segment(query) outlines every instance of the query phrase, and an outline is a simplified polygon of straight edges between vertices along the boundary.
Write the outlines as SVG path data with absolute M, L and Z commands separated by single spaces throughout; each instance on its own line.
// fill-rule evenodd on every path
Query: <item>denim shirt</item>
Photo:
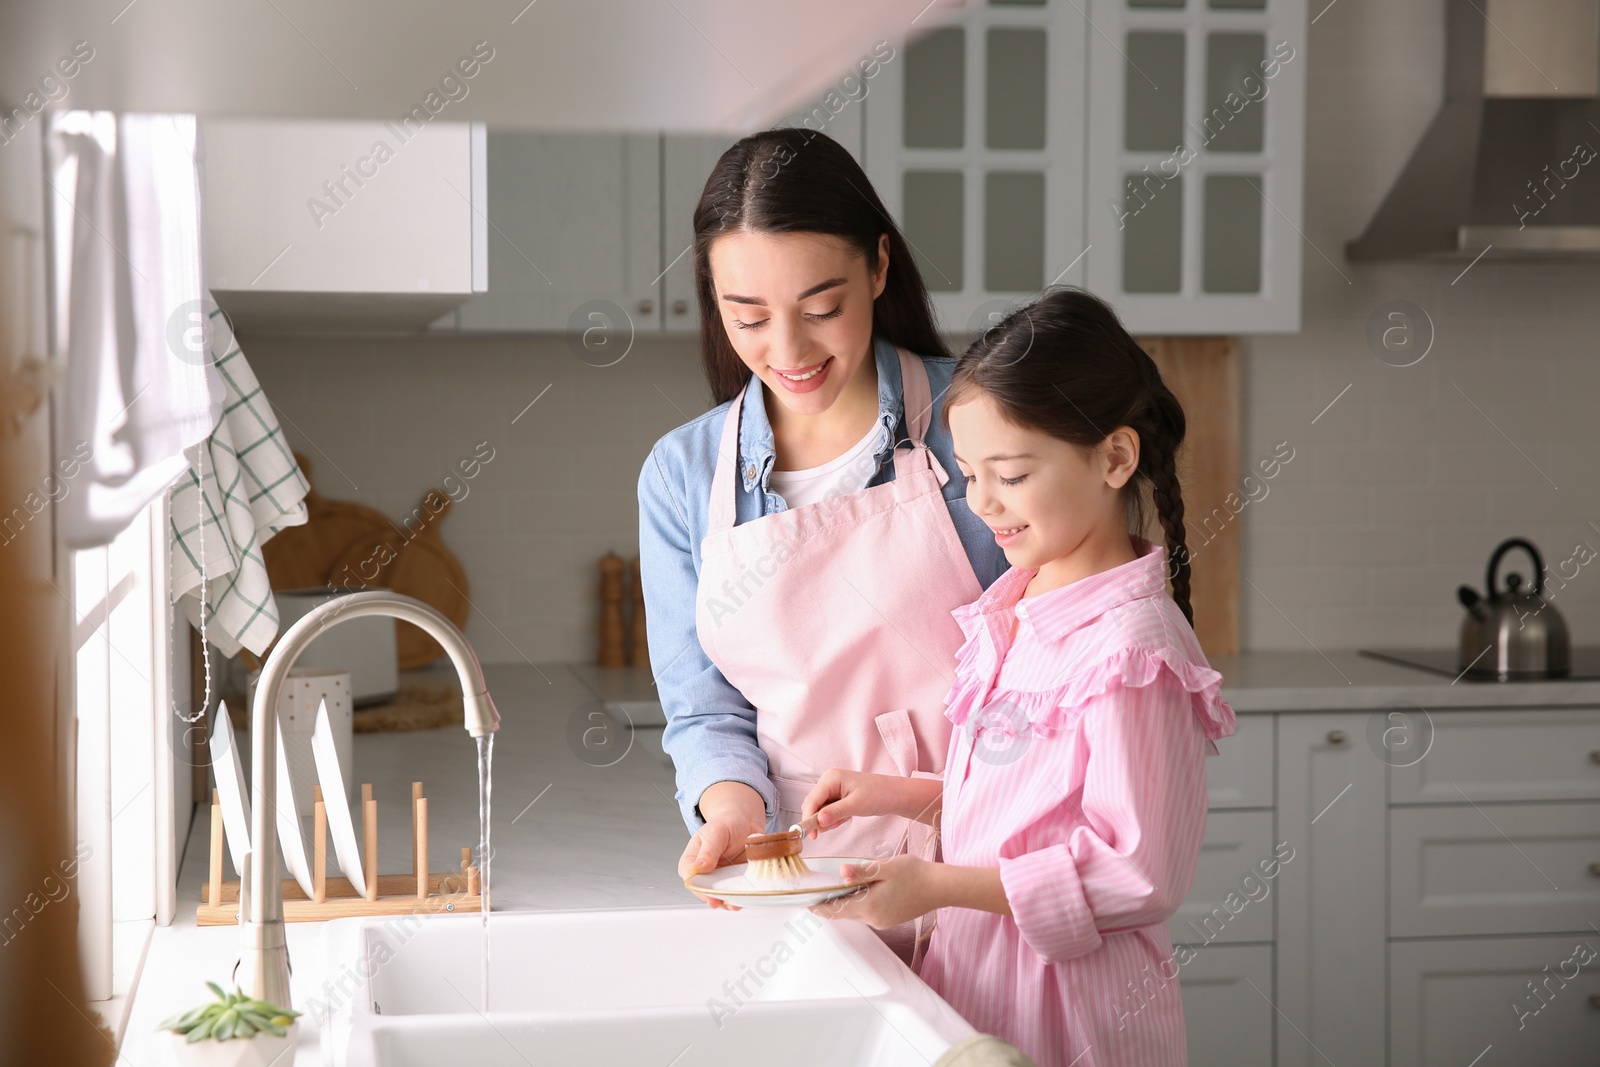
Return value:
M 695 628 L 702 542 L 708 531 L 710 490 L 729 400 L 665 435 L 654 444 L 637 483 L 640 512 L 640 569 L 652 671 L 667 720 L 662 743 L 675 764 L 680 811 L 691 832 L 704 823 L 696 804 L 706 788 L 722 780 L 738 781 L 753 787 L 764 800 L 769 832 L 776 832 L 777 800 L 765 756 L 757 741 L 755 710 L 704 653 Z M 991 531 L 966 505 L 964 480 L 952 454 L 951 435 L 941 424 L 942 399 L 957 361 L 947 357 L 923 358 L 934 402 L 924 441 L 950 476 L 942 491 L 955 529 L 982 588 L 987 588 L 1009 566 Z M 735 525 L 786 510 L 786 502 L 768 487 L 776 449 L 759 377 L 752 375 L 744 389 L 737 461 Z M 869 487 L 894 480 L 892 444 L 907 437 L 900 363 L 893 344 L 875 335 L 873 347 L 878 375 L 879 429 L 874 455 L 878 465 Z

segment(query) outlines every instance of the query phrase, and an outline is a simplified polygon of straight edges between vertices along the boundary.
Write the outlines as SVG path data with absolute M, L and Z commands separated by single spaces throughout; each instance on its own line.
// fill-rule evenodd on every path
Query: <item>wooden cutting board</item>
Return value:
M 1225 505 L 1231 492 L 1242 498 L 1240 462 L 1240 343 L 1238 337 L 1157 337 L 1136 339 L 1157 365 L 1163 379 L 1183 406 L 1188 426 L 1178 458 L 1179 477 L 1185 508 L 1186 539 L 1191 553 L 1191 598 L 1197 636 L 1208 658 L 1236 654 L 1239 646 L 1239 539 L 1241 518 Z M 1152 515 L 1152 527 L 1144 535 L 1164 545 L 1164 536 Z
M 306 497 L 308 520 L 305 524 L 284 528 L 261 547 L 271 586 L 276 591 L 323 588 L 328 584 L 334 563 L 341 558 L 352 543 L 383 532 L 395 532 L 395 526 L 383 513 L 365 506 L 349 502 L 329 500 L 318 493 L 312 480 L 310 460 L 297 452 L 295 457 L 311 488 Z
M 408 523 L 402 531 L 390 525 L 384 530 L 371 531 L 351 541 L 330 567 L 329 580 L 389 589 L 425 602 L 464 629 L 471 608 L 468 579 L 460 563 L 440 539 L 439 525 L 453 503 L 444 492 L 430 491 L 414 514 L 424 517 L 420 525 Z M 397 663 L 402 670 L 424 666 L 445 654 L 441 646 L 418 627 L 396 621 Z

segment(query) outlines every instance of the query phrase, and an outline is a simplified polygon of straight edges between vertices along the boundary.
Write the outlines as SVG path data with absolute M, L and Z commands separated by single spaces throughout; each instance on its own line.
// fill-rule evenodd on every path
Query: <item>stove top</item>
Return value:
M 1361 655 L 1455 679 L 1459 676 L 1461 681 L 1488 682 L 1494 683 L 1502 681 L 1494 676 L 1475 672 L 1463 675 L 1458 664 L 1457 649 L 1417 648 L 1396 648 L 1392 649 L 1359 649 Z M 1600 646 L 1571 647 L 1569 658 L 1570 670 L 1559 680 L 1600 680 Z M 1517 681 L 1545 679 L 1513 679 Z

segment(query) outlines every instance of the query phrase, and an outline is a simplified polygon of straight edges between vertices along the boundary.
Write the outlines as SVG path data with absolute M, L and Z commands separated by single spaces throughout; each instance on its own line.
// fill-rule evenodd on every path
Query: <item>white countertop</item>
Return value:
M 1431 710 L 1543 706 L 1600 706 L 1600 681 L 1489 682 L 1451 679 L 1431 672 L 1374 659 L 1351 650 L 1249 652 L 1213 659 L 1210 664 L 1224 676 L 1223 696 L 1238 713 L 1315 712 L 1342 710 L 1371 710 L 1404 701 Z
M 680 885 L 674 870 L 687 835 L 673 799 L 673 773 L 660 753 L 660 727 L 640 726 L 622 757 L 607 767 L 580 759 L 581 738 L 601 700 L 620 706 L 641 724 L 649 718 L 649 672 L 637 668 L 604 673 L 588 665 L 489 665 L 484 670 L 503 722 L 495 744 L 493 772 L 493 902 L 495 911 L 656 906 L 701 907 Z M 1245 653 L 1212 662 L 1225 677 L 1224 696 L 1239 713 L 1363 710 L 1405 700 L 1431 710 L 1518 706 L 1600 706 L 1600 682 L 1459 683 L 1346 651 Z M 455 868 L 463 845 L 477 845 L 475 749 L 463 729 L 448 729 L 356 736 L 354 746 L 355 781 L 373 781 L 379 805 L 380 867 L 384 873 L 408 871 L 410 781 L 421 779 L 430 802 L 430 866 Z M 196 927 L 195 910 L 207 871 L 209 806 L 197 811 L 179 874 L 179 912 L 172 926 L 155 928 L 135 993 L 122 1047 L 123 1061 L 135 1067 L 157 1067 L 165 1057 L 153 1028 L 159 1021 L 204 999 L 206 978 L 227 985 L 239 946 L 237 927 Z M 295 1005 L 304 1010 L 329 978 L 319 923 L 289 923 L 287 927 Z M 300 1067 L 320 1063 L 319 1033 L 312 1020 L 302 1019 Z

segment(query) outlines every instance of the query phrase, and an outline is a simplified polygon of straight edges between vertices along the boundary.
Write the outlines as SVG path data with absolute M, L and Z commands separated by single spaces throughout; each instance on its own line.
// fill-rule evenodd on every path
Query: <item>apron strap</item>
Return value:
M 894 448 L 894 458 L 897 480 L 918 469 L 917 457 L 925 457 L 926 467 L 935 473 L 941 487 L 949 481 L 949 475 L 925 443 L 925 435 L 930 424 L 933 401 L 929 379 L 922 359 L 897 346 L 896 351 L 900 361 L 905 419 L 912 449 Z M 744 394 L 743 390 L 733 398 L 724 421 L 710 493 L 708 535 L 734 528 L 736 515 L 734 485 L 737 471 L 740 416 Z
M 738 442 L 740 413 L 744 394 L 742 389 L 733 399 L 724 421 L 711 486 L 707 534 L 718 533 L 733 528 L 736 519 L 734 480 L 737 475 Z
M 894 457 L 897 479 L 905 477 L 912 471 L 921 468 L 916 457 L 926 457 L 926 468 L 934 472 L 941 487 L 949 481 L 949 474 L 927 446 L 924 439 L 931 420 L 933 401 L 930 384 L 924 362 L 921 358 L 907 352 L 903 347 L 895 346 L 900 362 L 905 420 L 909 438 L 895 444 Z M 898 445 L 907 439 L 913 447 L 903 451 Z

